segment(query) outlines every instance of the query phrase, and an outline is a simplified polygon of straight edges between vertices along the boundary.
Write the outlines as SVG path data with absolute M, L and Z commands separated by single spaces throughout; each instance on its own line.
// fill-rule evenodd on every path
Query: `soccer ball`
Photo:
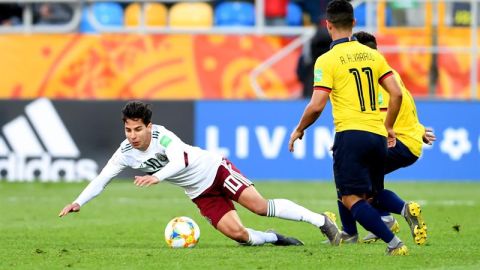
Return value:
M 200 234 L 200 230 L 198 226 L 195 221 L 188 217 L 182 216 L 173 218 L 167 225 L 165 229 L 165 239 L 168 246 L 172 248 L 191 248 L 195 247 L 199 240 Z

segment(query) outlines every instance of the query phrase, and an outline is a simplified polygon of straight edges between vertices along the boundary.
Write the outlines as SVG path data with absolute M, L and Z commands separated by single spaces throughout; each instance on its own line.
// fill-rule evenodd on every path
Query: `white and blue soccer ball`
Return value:
M 196 246 L 199 240 L 200 234 L 200 229 L 194 220 L 188 217 L 182 216 L 173 218 L 167 225 L 165 229 L 165 239 L 168 246 L 172 248 L 192 248 Z

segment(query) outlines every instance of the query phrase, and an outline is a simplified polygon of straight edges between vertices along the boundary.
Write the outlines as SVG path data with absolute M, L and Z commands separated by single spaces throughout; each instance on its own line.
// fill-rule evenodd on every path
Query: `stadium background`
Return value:
M 328 109 L 307 135 L 301 152 L 291 155 L 287 150 L 287 139 L 302 111 L 306 101 L 302 99 L 302 86 L 296 73 L 299 57 L 308 58 L 310 40 L 327 1 L 244 1 L 161 1 L 136 3 L 99 1 L 3 2 L 2 7 L 17 6 L 22 11 L 17 16 L 3 21 L 0 31 L 0 99 L 0 176 L 9 181 L 46 181 L 91 179 L 95 174 L 90 172 L 89 177 L 68 173 L 54 165 L 56 160 L 93 159 L 97 172 L 123 138 L 118 113 L 125 100 L 138 99 L 152 102 L 157 113 L 154 121 L 173 129 L 186 141 L 226 155 L 253 179 L 310 180 L 331 179 L 331 156 L 328 150 L 333 140 L 332 120 Z M 471 22 L 478 3 L 472 6 L 469 1 L 353 1 L 359 30 L 367 30 L 377 35 L 380 48 L 417 100 L 421 122 L 435 130 L 439 140 L 431 147 L 427 147 L 421 160 L 413 166 L 392 175 L 390 179 L 429 180 L 480 180 L 480 175 L 476 169 L 480 154 L 480 131 L 477 119 L 480 115 L 478 81 L 478 39 L 477 24 Z M 25 111 L 27 104 L 45 98 L 51 103 L 79 151 L 62 156 L 57 154 L 39 137 L 37 128 Z M 28 143 L 18 143 L 19 133 L 27 131 L 34 135 L 25 139 Z M 69 11 L 69 16 L 54 18 L 60 7 Z M 46 5 L 51 12 L 46 15 L 41 11 Z M 21 173 L 26 165 L 29 173 Z M 37 145 L 35 152 L 29 144 Z

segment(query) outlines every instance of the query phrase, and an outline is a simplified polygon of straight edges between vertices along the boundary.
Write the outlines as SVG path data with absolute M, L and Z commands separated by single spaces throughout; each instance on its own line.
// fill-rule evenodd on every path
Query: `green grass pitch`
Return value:
M 398 216 L 401 229 L 399 236 L 411 250 L 408 257 L 389 257 L 384 255 L 385 243 L 346 245 L 332 247 L 321 243 L 325 238 L 320 231 L 309 224 L 256 216 L 237 206 L 244 225 L 260 230 L 273 228 L 282 233 L 300 238 L 306 246 L 296 247 L 277 247 L 269 245 L 261 247 L 248 247 L 240 246 L 218 233 L 200 215 L 196 207 L 183 193 L 181 189 L 164 183 L 148 188 L 138 188 L 129 181 L 117 181 L 112 182 L 102 194 L 83 207 L 80 212 L 60 219 L 57 215 L 64 205 L 74 199 L 86 184 L 0 183 L 0 269 L 480 269 L 480 183 L 402 182 L 387 183 L 387 187 L 396 191 L 405 199 L 419 201 L 422 205 L 429 232 L 427 245 L 419 247 L 414 245 L 405 221 Z M 319 212 L 329 210 L 337 213 L 334 187 L 332 182 L 257 182 L 256 187 L 267 198 L 288 198 L 312 210 Z M 201 237 L 198 246 L 192 249 L 173 250 L 166 246 L 163 235 L 164 227 L 171 218 L 182 215 L 189 216 L 197 221 L 201 229 Z

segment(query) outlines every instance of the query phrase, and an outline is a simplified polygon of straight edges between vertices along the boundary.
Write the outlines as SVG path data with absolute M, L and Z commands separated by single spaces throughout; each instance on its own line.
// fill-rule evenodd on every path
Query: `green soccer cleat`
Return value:
M 400 230 L 399 224 L 397 220 L 392 216 L 393 220 L 385 222 L 384 220 L 384 222 L 389 229 L 395 234 L 399 232 Z M 363 244 L 364 243 L 371 243 L 375 242 L 380 239 L 379 237 L 374 234 L 370 232 L 362 239 Z
M 336 246 L 340 245 L 342 241 L 341 234 L 340 230 L 335 222 L 336 218 L 334 214 L 330 212 L 326 212 L 322 214 L 325 218 L 325 223 L 322 227 L 321 225 L 320 228 L 321 232 L 327 237 L 331 245 Z
M 415 244 L 420 245 L 425 245 L 427 238 L 427 227 L 421 214 L 421 208 L 419 204 L 415 202 L 408 202 L 405 206 L 404 216 L 406 220 L 410 227 L 411 233 L 414 240 Z
M 391 256 L 403 256 L 408 255 L 408 250 L 407 246 L 405 246 L 402 242 L 398 242 L 400 243 L 394 248 L 391 248 L 387 247 L 386 252 L 385 254 Z
M 277 241 L 271 244 L 278 246 L 303 246 L 304 244 L 303 242 L 295 238 L 291 237 L 287 237 L 276 232 L 277 231 L 271 230 L 267 230 L 266 232 L 275 234 L 277 237 Z

